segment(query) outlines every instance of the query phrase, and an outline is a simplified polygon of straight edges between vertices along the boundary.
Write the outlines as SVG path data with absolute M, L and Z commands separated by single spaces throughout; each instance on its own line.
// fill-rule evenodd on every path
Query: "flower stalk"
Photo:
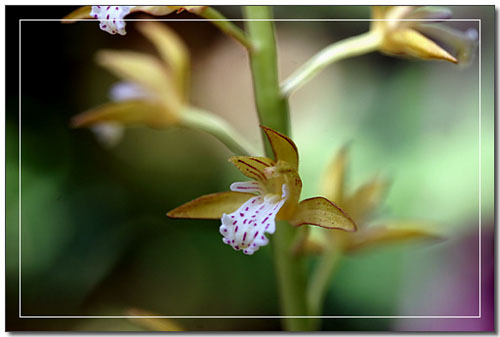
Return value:
M 329 249 L 325 250 L 320 257 L 317 265 L 315 268 L 308 286 L 307 293 L 307 303 L 309 311 L 308 314 L 312 316 L 317 316 L 321 315 L 325 297 L 329 288 L 330 287 L 334 272 L 342 256 L 342 252 L 337 242 L 334 244 L 330 245 Z M 319 330 L 320 320 L 316 318 L 311 320 L 310 326 L 312 330 Z
M 247 21 L 246 26 L 249 38 L 254 48 L 249 51 L 254 88 L 255 100 L 259 117 L 260 123 L 284 134 L 289 134 L 289 116 L 287 99 L 281 95 L 279 84 L 276 46 L 274 26 L 273 21 Z M 302 257 L 294 257 L 291 253 L 293 243 L 297 234 L 298 230 L 281 220 L 277 225 L 277 230 L 272 239 L 273 252 L 280 295 L 282 314 L 286 316 L 307 315 L 305 292 L 306 286 L 306 275 L 305 265 Z M 245 14 L 247 19 L 272 19 L 272 9 L 268 6 L 245 6 Z M 284 321 L 286 330 L 299 331 L 308 330 L 308 319 L 287 318 Z M 272 150 L 264 138 L 266 146 L 266 154 L 272 157 Z
M 200 16 L 208 20 L 223 32 L 228 35 L 232 37 L 241 44 L 247 49 L 250 50 L 252 49 L 252 45 L 246 36 L 244 31 L 237 26 L 223 15 L 212 7 L 208 7 L 200 13 Z
M 364 54 L 371 52 L 376 51 L 382 40 L 382 35 L 375 31 L 370 31 L 365 33 L 339 41 L 328 46 L 316 54 L 298 69 L 283 82 L 281 86 L 281 92 L 283 96 L 290 96 L 293 92 L 306 83 L 325 68 L 335 62 L 347 58 Z
M 190 106 L 180 114 L 180 124 L 186 127 L 206 132 L 214 136 L 220 141 L 231 151 L 236 154 L 249 156 L 254 155 L 260 152 L 240 134 L 224 119 L 212 113 Z

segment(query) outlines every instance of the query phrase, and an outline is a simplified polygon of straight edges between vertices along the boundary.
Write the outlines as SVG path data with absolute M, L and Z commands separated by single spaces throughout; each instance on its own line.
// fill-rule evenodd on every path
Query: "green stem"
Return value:
M 218 20 L 210 22 L 217 27 L 222 31 L 232 37 L 240 43 L 246 48 L 251 51 L 252 47 L 252 44 L 247 38 L 243 30 L 241 29 L 219 12 L 212 7 L 208 7 L 199 15 L 202 17 L 209 20 Z
M 326 67 L 335 62 L 343 59 L 371 52 L 376 50 L 380 44 L 381 40 L 381 34 L 377 31 L 371 30 L 369 32 L 342 40 L 332 44 L 320 51 L 305 63 L 283 82 L 281 86 L 281 91 L 284 96 L 289 96 L 294 91 L 306 83 Z
M 264 19 L 264 21 L 247 21 L 246 26 L 249 38 L 254 48 L 249 52 L 253 79 L 255 99 L 260 123 L 284 134 L 289 134 L 289 116 L 287 99 L 282 96 L 279 87 L 278 69 L 274 25 L 272 21 L 272 9 L 267 6 L 248 6 L 244 8 L 247 19 Z M 286 222 L 280 220 L 277 224 L 276 232 L 272 238 L 272 245 L 280 297 L 282 314 L 286 316 L 302 316 L 307 315 L 305 292 L 306 286 L 306 271 L 303 257 L 296 257 L 291 254 L 292 247 L 298 230 Z M 285 318 L 284 322 L 286 330 L 299 331 L 308 330 L 308 319 L 292 318 Z M 263 134 L 267 156 L 273 157 L 272 151 Z
M 271 21 L 247 21 L 246 26 L 249 37 L 254 47 L 249 53 L 252 73 L 255 99 L 257 109 L 259 116 L 260 123 L 266 126 L 284 134 L 289 134 L 288 100 L 281 95 L 279 84 L 276 43 L 275 38 L 274 23 Z M 271 8 L 267 6 L 246 6 L 245 11 L 247 19 L 265 19 L 272 20 L 272 15 Z M 266 145 L 266 154 L 272 154 L 272 153 L 264 133 L 262 133 L 263 140 Z
M 342 255 L 341 251 L 338 244 L 332 244 L 330 249 L 325 251 L 321 256 L 319 262 L 316 266 L 307 290 L 307 303 L 309 310 L 309 315 L 313 316 L 317 316 L 321 315 L 325 297 L 330 285 L 330 281 L 332 280 L 334 271 Z M 319 319 L 314 319 L 311 323 L 312 329 L 318 329 L 320 323 Z
M 285 221 L 278 221 L 276 231 L 272 238 L 272 245 L 277 278 L 280 294 L 280 298 L 282 314 L 286 316 L 307 316 L 308 314 L 305 294 L 307 285 L 306 274 L 306 267 L 304 259 L 302 255 L 294 256 L 292 253 L 292 245 L 295 241 L 297 234 L 297 229 Z M 285 329 L 289 331 L 305 331 L 310 330 L 310 323 L 311 319 L 307 318 L 284 318 Z
M 232 127 L 229 123 L 222 118 L 214 114 L 194 107 L 190 107 L 181 113 L 181 124 L 189 128 L 205 131 L 215 137 L 225 145 L 226 145 L 229 150 L 236 154 L 241 155 L 253 156 L 259 154 L 259 151 L 234 129 Z

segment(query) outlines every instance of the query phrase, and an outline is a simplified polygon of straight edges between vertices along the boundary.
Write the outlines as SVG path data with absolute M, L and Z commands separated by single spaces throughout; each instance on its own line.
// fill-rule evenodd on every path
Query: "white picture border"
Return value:
M 94 319 L 98 318 L 107 319 L 140 318 L 161 318 L 184 319 L 270 319 L 293 318 L 353 319 L 357 318 L 366 319 L 480 319 L 482 315 L 482 260 L 482 237 L 482 220 L 481 216 L 482 208 L 482 141 L 481 137 L 482 133 L 481 80 L 481 73 L 482 69 L 481 62 L 481 19 L 444 19 L 440 21 L 460 22 L 478 22 L 479 37 L 478 44 L 478 79 L 479 83 L 478 106 L 478 155 L 479 165 L 478 188 L 479 192 L 478 207 L 478 246 L 479 251 L 478 272 L 478 290 L 479 306 L 477 315 L 413 315 L 406 315 L 402 316 L 394 315 L 362 315 L 358 316 L 348 315 L 302 315 L 298 316 L 276 315 L 168 315 L 143 316 L 123 315 L 22 315 L 21 301 L 22 297 L 21 285 L 22 269 L 21 265 L 22 251 L 21 229 L 22 225 L 22 206 L 21 189 L 22 185 L 21 164 L 21 153 L 22 149 L 21 136 L 21 42 L 21 30 L 22 22 L 60 22 L 62 19 L 19 19 L 19 26 L 19 140 L 19 158 L 19 179 L 18 183 L 19 193 L 19 266 L 19 308 L 18 317 L 22 319 Z M 240 21 L 307 22 L 326 22 L 349 21 L 357 22 L 372 21 L 436 21 L 432 19 L 316 19 L 217 19 L 209 21 Z M 124 19 L 128 22 L 140 21 L 194 22 L 198 21 L 207 22 L 207 19 Z M 96 21 L 93 19 L 78 19 L 77 21 Z

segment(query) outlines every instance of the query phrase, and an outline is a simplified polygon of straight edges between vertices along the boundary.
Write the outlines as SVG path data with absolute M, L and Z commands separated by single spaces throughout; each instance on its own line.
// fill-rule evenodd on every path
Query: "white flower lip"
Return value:
M 231 184 L 231 190 L 241 192 L 260 193 L 247 201 L 237 210 L 230 214 L 223 214 L 221 221 L 220 232 L 223 236 L 223 242 L 229 245 L 236 250 L 242 250 L 244 254 L 251 255 L 261 247 L 267 245 L 269 241 L 265 234 L 273 234 L 276 228 L 275 221 L 275 217 L 287 199 L 287 189 L 285 184 L 283 184 L 283 193 L 281 196 L 272 194 L 262 196 L 263 191 L 259 183 L 255 181 L 249 182 L 240 182 Z

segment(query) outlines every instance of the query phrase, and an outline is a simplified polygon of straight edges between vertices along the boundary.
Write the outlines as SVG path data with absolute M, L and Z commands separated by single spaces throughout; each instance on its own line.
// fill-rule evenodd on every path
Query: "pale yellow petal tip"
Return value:
M 435 45 L 438 47 L 436 48 L 431 48 L 428 52 L 428 58 L 447 61 L 456 64 L 460 63 L 459 62 L 457 58 L 456 58 L 443 48 L 439 46 Z
M 458 59 L 453 56 L 447 52 L 446 51 L 442 58 L 444 60 L 451 62 L 455 64 L 458 64 L 459 63 Z
M 173 219 L 180 219 L 185 218 L 181 215 L 178 215 L 181 213 L 176 209 L 174 209 L 166 213 L 166 216 Z

